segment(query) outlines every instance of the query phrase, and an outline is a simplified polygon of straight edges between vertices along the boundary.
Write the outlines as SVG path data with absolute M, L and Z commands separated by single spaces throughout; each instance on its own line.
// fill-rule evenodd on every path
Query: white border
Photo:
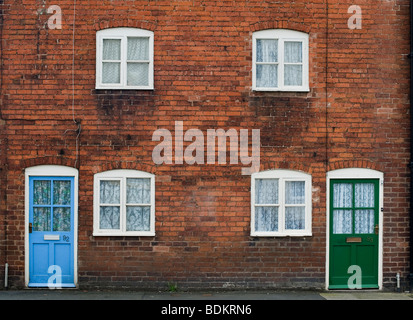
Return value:
M 307 236 L 312 236 L 312 179 L 311 175 L 303 172 L 283 169 L 274 169 L 251 174 L 251 214 L 250 235 L 258 237 L 277 237 L 296 236 L 300 237 Z M 265 232 L 255 231 L 255 179 L 281 179 L 285 181 L 305 181 L 305 230 L 285 230 L 283 227 L 284 221 L 281 221 L 279 216 L 279 223 L 278 223 L 280 231 L 274 232 Z M 280 204 L 283 200 L 282 192 L 281 191 Z
M 155 175 L 143 171 L 127 169 L 118 169 L 114 170 L 111 170 L 98 173 L 94 175 L 93 200 L 93 236 L 155 236 Z M 99 225 L 99 214 L 100 210 L 99 205 L 99 181 L 102 179 L 110 179 L 123 181 L 121 188 L 121 198 L 124 191 L 126 178 L 150 178 L 151 191 L 150 210 L 150 231 L 137 231 L 107 230 L 100 230 Z M 122 209 L 121 212 L 121 229 L 123 224 L 122 223 Z
M 29 177 L 34 176 L 51 176 L 74 177 L 74 240 L 73 244 L 74 248 L 74 285 L 78 287 L 78 170 L 70 167 L 57 165 L 40 165 L 38 166 L 30 167 L 25 169 L 25 286 L 28 287 L 30 274 L 29 265 L 29 259 L 30 255 L 29 250 L 29 194 L 30 190 L 29 181 Z
M 253 39 L 252 48 L 252 90 L 257 91 L 280 91 L 305 92 L 309 92 L 309 35 L 304 32 L 286 29 L 270 29 L 253 32 L 252 41 Z M 278 87 L 256 87 L 256 40 L 258 39 L 279 39 L 278 76 Z M 284 41 L 301 41 L 303 46 L 302 49 L 303 81 L 301 86 L 284 86 L 284 78 L 283 74 L 284 68 Z
M 154 32 L 147 30 L 136 28 L 131 28 L 121 27 L 119 28 L 110 28 L 97 31 L 96 36 L 96 80 L 95 89 L 111 89 L 144 90 L 154 90 Z M 127 37 L 145 37 L 149 38 L 149 57 L 148 86 L 127 86 L 127 71 L 126 67 L 127 55 Z M 101 83 L 101 74 L 103 39 L 121 39 L 121 84 L 105 84 Z
M 326 197 L 327 201 L 326 206 L 326 219 L 327 223 L 326 228 L 326 272 L 325 287 L 328 291 L 329 283 L 329 250 L 330 218 L 330 179 L 379 179 L 379 232 L 378 273 L 378 280 L 379 290 L 382 290 L 383 282 L 383 211 L 383 191 L 384 175 L 382 172 L 371 169 L 357 168 L 346 168 L 344 169 L 339 169 L 327 172 L 327 180 Z

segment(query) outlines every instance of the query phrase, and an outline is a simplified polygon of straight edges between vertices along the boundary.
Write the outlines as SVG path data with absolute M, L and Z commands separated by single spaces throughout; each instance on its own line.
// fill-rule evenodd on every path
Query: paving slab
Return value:
M 413 294 L 405 292 L 402 293 L 396 292 L 368 291 L 362 291 L 353 290 L 349 291 L 333 291 L 323 292 L 319 294 L 327 300 L 413 300 Z
M 45 289 L 26 289 L 22 290 L 0 290 L 0 300 L 147 300 L 208 300 L 253 300 L 257 301 L 276 300 L 413 300 L 413 293 L 404 292 L 362 291 L 353 290 L 349 291 L 314 291 L 288 290 L 282 291 L 278 290 L 256 291 L 216 291 L 194 292 L 172 292 L 150 291 L 112 290 L 92 290 L 70 289 L 55 290 Z

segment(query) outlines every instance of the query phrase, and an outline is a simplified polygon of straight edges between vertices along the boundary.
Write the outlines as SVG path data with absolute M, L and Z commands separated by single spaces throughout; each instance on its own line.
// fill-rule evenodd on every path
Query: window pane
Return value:
M 278 62 L 278 40 L 274 39 L 266 40 L 261 39 L 257 39 L 256 46 L 256 61 L 259 62 Z
M 149 231 L 150 229 L 150 208 L 149 206 L 143 207 L 139 207 L 129 206 L 127 207 L 126 216 L 126 230 L 129 231 Z
M 112 63 L 104 62 L 102 66 L 102 83 L 120 83 L 120 63 Z
M 120 204 L 120 181 L 113 181 L 107 180 L 109 181 L 100 181 L 100 203 L 103 204 Z
M 130 86 L 148 86 L 149 63 L 128 63 L 127 66 L 127 85 Z
M 130 60 L 149 60 L 149 38 L 128 37 L 127 49 L 127 59 Z
M 305 207 L 286 207 L 285 210 L 285 228 L 287 229 L 300 230 L 305 229 Z
M 373 233 L 374 227 L 374 210 L 370 209 L 371 210 L 356 210 L 355 213 L 355 233 Z
M 65 207 L 58 207 L 53 209 L 53 231 L 70 231 L 70 218 L 71 208 Z
M 285 65 L 284 68 L 284 85 L 287 86 L 302 86 L 302 66 L 300 65 Z
M 278 231 L 278 207 L 256 207 L 255 210 L 255 231 Z
M 71 197 L 71 182 L 69 181 L 54 181 L 53 184 L 53 204 L 56 205 L 70 205 Z
M 50 212 L 51 214 L 50 208 L 45 208 L 40 207 L 36 208 L 33 208 L 33 231 L 50 231 Z
M 34 180 L 33 183 L 33 204 L 36 205 L 50 205 L 51 203 L 51 181 L 38 180 Z
M 255 203 L 258 204 L 278 204 L 278 192 L 279 194 L 278 188 L 279 180 L 277 179 L 256 179 L 255 182 Z
M 284 62 L 287 63 L 301 63 L 302 61 L 302 43 L 300 42 L 286 42 L 288 41 L 284 42 Z
M 352 232 L 352 211 L 350 210 L 334 210 L 333 213 L 333 233 L 336 234 L 351 234 Z
M 374 184 L 372 183 L 356 183 L 355 186 L 355 206 L 358 207 L 374 207 Z
M 114 206 L 101 206 L 100 209 L 100 229 L 119 229 L 120 227 L 120 207 Z
M 130 204 L 149 204 L 150 202 L 150 179 L 142 178 L 128 178 L 127 181 L 127 203 Z
M 266 87 L 270 87 L 274 88 L 278 87 L 278 65 L 256 65 L 256 86 L 265 88 Z
M 333 191 L 333 206 L 336 208 L 351 208 L 352 206 L 353 199 L 352 190 L 352 184 L 344 183 L 340 183 L 338 184 L 334 184 Z
M 285 203 L 288 204 L 304 204 L 305 202 L 305 182 L 303 181 L 286 181 L 285 184 Z
M 105 60 L 120 60 L 121 58 L 121 40 L 119 39 L 103 39 L 103 46 L 102 59 Z

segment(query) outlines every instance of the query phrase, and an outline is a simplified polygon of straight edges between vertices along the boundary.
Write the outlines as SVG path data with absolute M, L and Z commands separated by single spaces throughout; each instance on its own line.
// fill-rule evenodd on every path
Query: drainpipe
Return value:
M 409 56 L 410 60 L 410 272 L 409 276 L 410 288 L 410 292 L 413 292 L 413 0 L 411 0 L 410 3 L 410 52 Z
M 7 288 L 8 288 L 8 263 L 5 263 L 5 272 L 4 283 L 4 287 Z

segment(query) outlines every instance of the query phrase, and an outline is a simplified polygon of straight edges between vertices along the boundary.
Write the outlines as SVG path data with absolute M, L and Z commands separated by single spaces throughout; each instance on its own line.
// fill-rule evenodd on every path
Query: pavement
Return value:
M 152 300 L 163 301 L 168 300 L 172 301 L 183 300 L 231 300 L 235 301 L 242 300 L 266 301 L 269 300 L 413 300 L 413 293 L 405 292 L 393 292 L 373 290 L 324 291 L 278 290 L 256 291 L 229 291 L 183 292 L 155 292 L 123 290 L 93 290 L 71 289 L 24 289 L 22 290 L 0 290 L 0 300 L 143 300 L 148 301 Z

